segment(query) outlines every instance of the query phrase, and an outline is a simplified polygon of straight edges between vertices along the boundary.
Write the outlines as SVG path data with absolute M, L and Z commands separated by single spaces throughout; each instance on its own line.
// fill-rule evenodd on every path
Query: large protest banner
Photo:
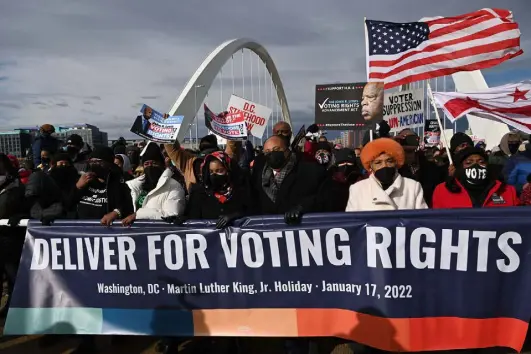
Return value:
M 531 316 L 531 241 L 527 234 L 531 224 L 527 208 L 511 208 L 411 211 L 321 214 L 307 215 L 300 226 L 287 226 L 280 216 L 255 217 L 239 220 L 230 229 L 213 230 L 214 223 L 192 221 L 180 227 L 157 222 L 137 222 L 131 228 L 103 227 L 96 222 L 57 222 L 52 227 L 30 222 L 4 334 L 115 334 L 203 336 L 207 335 L 301 337 L 337 336 L 389 351 L 418 351 L 501 346 L 521 350 Z
M 229 101 L 227 111 L 230 113 L 235 113 L 242 112 L 244 116 L 248 131 L 256 138 L 262 138 L 272 112 L 270 108 L 232 94 Z
M 365 120 L 362 114 L 362 109 L 361 105 L 364 88 L 368 83 L 348 83 L 346 84 L 332 84 L 316 85 L 315 100 L 315 122 L 322 130 L 347 130 L 362 129 L 365 125 Z M 379 113 L 381 122 L 381 106 L 380 104 Z
M 230 140 L 240 140 L 244 139 L 248 136 L 246 123 L 242 111 L 230 113 L 230 112 L 217 115 L 212 112 L 205 103 L 204 107 L 205 125 L 209 131 L 222 138 Z
M 391 93 L 385 93 L 383 112 L 384 119 L 388 122 L 392 132 L 396 132 L 397 133 L 406 128 L 411 129 L 424 127 L 425 121 L 425 95 L 423 89 L 414 89 Z
M 183 120 L 183 116 L 174 116 L 166 117 L 161 113 L 144 104 L 140 111 L 141 115 L 137 116 L 130 131 L 144 138 L 154 142 L 169 143 L 173 143 L 176 138 Z

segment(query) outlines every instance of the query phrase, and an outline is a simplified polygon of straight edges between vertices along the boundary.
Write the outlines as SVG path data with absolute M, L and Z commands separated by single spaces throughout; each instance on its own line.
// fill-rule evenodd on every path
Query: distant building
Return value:
M 66 141 L 70 135 L 75 134 L 81 136 L 84 142 L 92 147 L 97 146 L 108 146 L 108 134 L 102 131 L 97 127 L 93 125 L 89 124 L 81 124 L 68 127 L 56 127 L 56 131 L 55 136 L 62 141 Z
M 140 139 L 125 139 L 126 145 L 128 146 L 132 146 L 141 141 L 143 141 L 143 140 L 139 138 Z M 110 147 L 119 140 L 117 139 L 110 139 L 112 140 L 108 140 L 108 146 Z
M 32 137 L 30 133 L 24 131 L 16 130 L 10 131 L 0 132 L 0 152 L 13 155 L 19 158 L 23 158 L 27 156 L 27 152 L 31 149 Z
M 8 154 L 12 154 L 18 157 L 26 157 L 27 151 L 31 149 L 32 142 L 39 131 L 39 127 L 24 127 L 8 131 L 0 132 L 0 151 Z M 100 145 L 107 146 L 108 144 L 108 137 L 107 133 L 102 131 L 96 126 L 88 124 L 80 124 L 67 127 L 55 126 L 56 133 L 54 134 L 60 141 L 65 142 L 71 134 L 77 134 L 81 136 L 84 142 L 88 144 L 92 147 Z

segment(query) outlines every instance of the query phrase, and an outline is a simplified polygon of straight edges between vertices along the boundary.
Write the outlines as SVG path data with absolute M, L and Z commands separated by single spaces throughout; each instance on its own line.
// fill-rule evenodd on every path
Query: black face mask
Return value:
M 143 189 L 149 191 L 153 189 L 157 186 L 158 182 L 164 171 L 162 168 L 155 166 L 150 166 L 145 168 L 144 167 L 144 171 L 145 179 L 143 185 Z
M 321 153 L 317 155 L 316 154 L 316 159 L 319 164 L 322 165 L 327 165 L 330 161 L 330 154 L 326 153 Z
M 375 177 L 376 177 L 385 188 L 383 189 L 387 189 L 394 181 L 397 172 L 395 167 L 384 167 L 374 172 Z
M 508 147 L 511 154 L 514 154 L 518 152 L 518 149 L 520 145 L 520 143 L 511 143 L 507 145 L 509 146 Z
M 80 150 L 77 148 L 73 146 L 68 146 L 66 149 L 66 151 L 69 155 L 71 157 L 76 157 Z
M 460 178 L 471 185 L 484 185 L 488 181 L 487 176 L 487 168 L 479 165 L 480 164 L 475 164 L 465 169 L 462 169 Z
M 54 179 L 58 184 L 62 184 L 67 182 L 71 180 L 76 181 L 79 175 L 75 167 L 71 166 L 55 166 L 57 167 L 52 168 L 49 173 L 53 180 Z
M 268 165 L 269 166 L 273 169 L 278 169 L 282 168 L 285 164 L 286 163 L 286 159 L 285 152 L 281 151 L 272 151 L 266 155 L 266 161 Z
M 41 158 L 41 163 L 44 165 L 48 165 L 50 161 L 50 159 L 48 158 Z
M 214 191 L 218 191 L 222 189 L 228 184 L 228 175 L 224 174 L 223 175 L 217 174 L 211 174 L 209 178 L 211 186 Z

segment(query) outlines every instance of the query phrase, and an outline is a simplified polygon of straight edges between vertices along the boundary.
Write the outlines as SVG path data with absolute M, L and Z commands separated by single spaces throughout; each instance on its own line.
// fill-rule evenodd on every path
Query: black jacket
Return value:
M 349 195 L 349 189 L 352 184 L 348 183 L 342 183 L 335 180 L 330 177 L 325 180 L 325 181 L 321 186 L 320 191 L 319 189 L 317 208 L 322 212 L 345 212 L 348 201 Z
M 16 180 L 7 188 L 0 192 L 0 219 L 9 219 L 13 217 L 20 219 L 29 217 L 29 205 L 24 197 L 25 189 L 24 185 L 20 181 Z M 22 227 L 0 226 L 0 269 L 7 263 L 18 264 L 26 232 L 26 228 Z
M 107 213 L 108 213 L 116 209 L 120 210 L 122 219 L 133 213 L 133 205 L 131 197 L 131 192 L 122 175 L 122 171 L 116 167 L 112 171 L 107 179 L 107 197 L 108 201 L 107 208 Z M 67 209 L 75 209 L 82 196 L 82 191 L 77 188 L 74 188 L 67 201 Z M 77 217 L 81 217 L 78 214 Z
M 424 199 L 430 208 L 432 204 L 432 196 L 437 185 L 446 181 L 448 174 L 448 169 L 444 166 L 439 166 L 433 162 L 429 161 L 421 154 L 418 158 L 418 171 L 414 173 L 409 165 L 406 164 L 397 171 L 404 177 L 415 180 L 420 183 L 423 189 Z
M 243 216 L 249 216 L 254 214 L 255 206 L 249 190 L 245 184 L 236 186 L 230 199 L 224 203 L 220 203 L 214 195 L 207 193 L 202 184 L 195 184 L 191 189 L 187 210 L 187 216 L 191 219 L 216 219 L 220 216 L 235 213 L 239 213 Z
M 265 158 L 257 158 L 255 161 L 251 178 L 251 185 L 253 197 L 257 204 L 258 214 L 267 215 L 282 214 L 296 206 L 301 204 L 304 213 L 323 211 L 318 207 L 317 196 L 320 188 L 326 177 L 326 170 L 316 163 L 301 161 L 299 157 L 291 172 L 284 178 L 275 202 L 271 200 L 264 190 L 262 184 L 262 173 L 265 166 Z
M 63 207 L 61 190 L 59 187 L 51 177 L 42 171 L 35 171 L 30 176 L 26 185 L 25 194 L 25 199 L 31 203 L 30 210 L 31 218 L 41 220 L 45 218 L 54 220 L 63 216 Z

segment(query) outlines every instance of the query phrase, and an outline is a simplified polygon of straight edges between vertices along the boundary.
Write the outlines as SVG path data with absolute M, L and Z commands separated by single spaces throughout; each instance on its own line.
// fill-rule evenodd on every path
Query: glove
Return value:
M 218 220 L 216 224 L 216 229 L 222 229 L 226 227 L 231 225 L 233 221 L 243 216 L 242 214 L 238 212 L 239 213 L 233 213 L 225 215 L 221 215 Z
M 284 217 L 286 224 L 291 225 L 300 223 L 303 215 L 303 208 L 301 205 L 297 205 L 289 210 L 285 213 Z
M 53 219 L 55 218 L 47 216 L 49 217 L 44 216 L 46 217 L 42 217 L 41 222 L 42 226 L 51 226 L 55 220 Z
M 186 219 L 184 216 L 180 215 L 172 215 L 174 216 L 162 217 L 162 220 L 166 222 L 167 223 L 180 226 L 181 225 L 183 225 L 186 220 Z
M 23 218 L 19 215 L 13 215 L 15 216 L 11 216 L 8 220 L 8 225 L 12 227 L 17 227 L 22 219 Z

